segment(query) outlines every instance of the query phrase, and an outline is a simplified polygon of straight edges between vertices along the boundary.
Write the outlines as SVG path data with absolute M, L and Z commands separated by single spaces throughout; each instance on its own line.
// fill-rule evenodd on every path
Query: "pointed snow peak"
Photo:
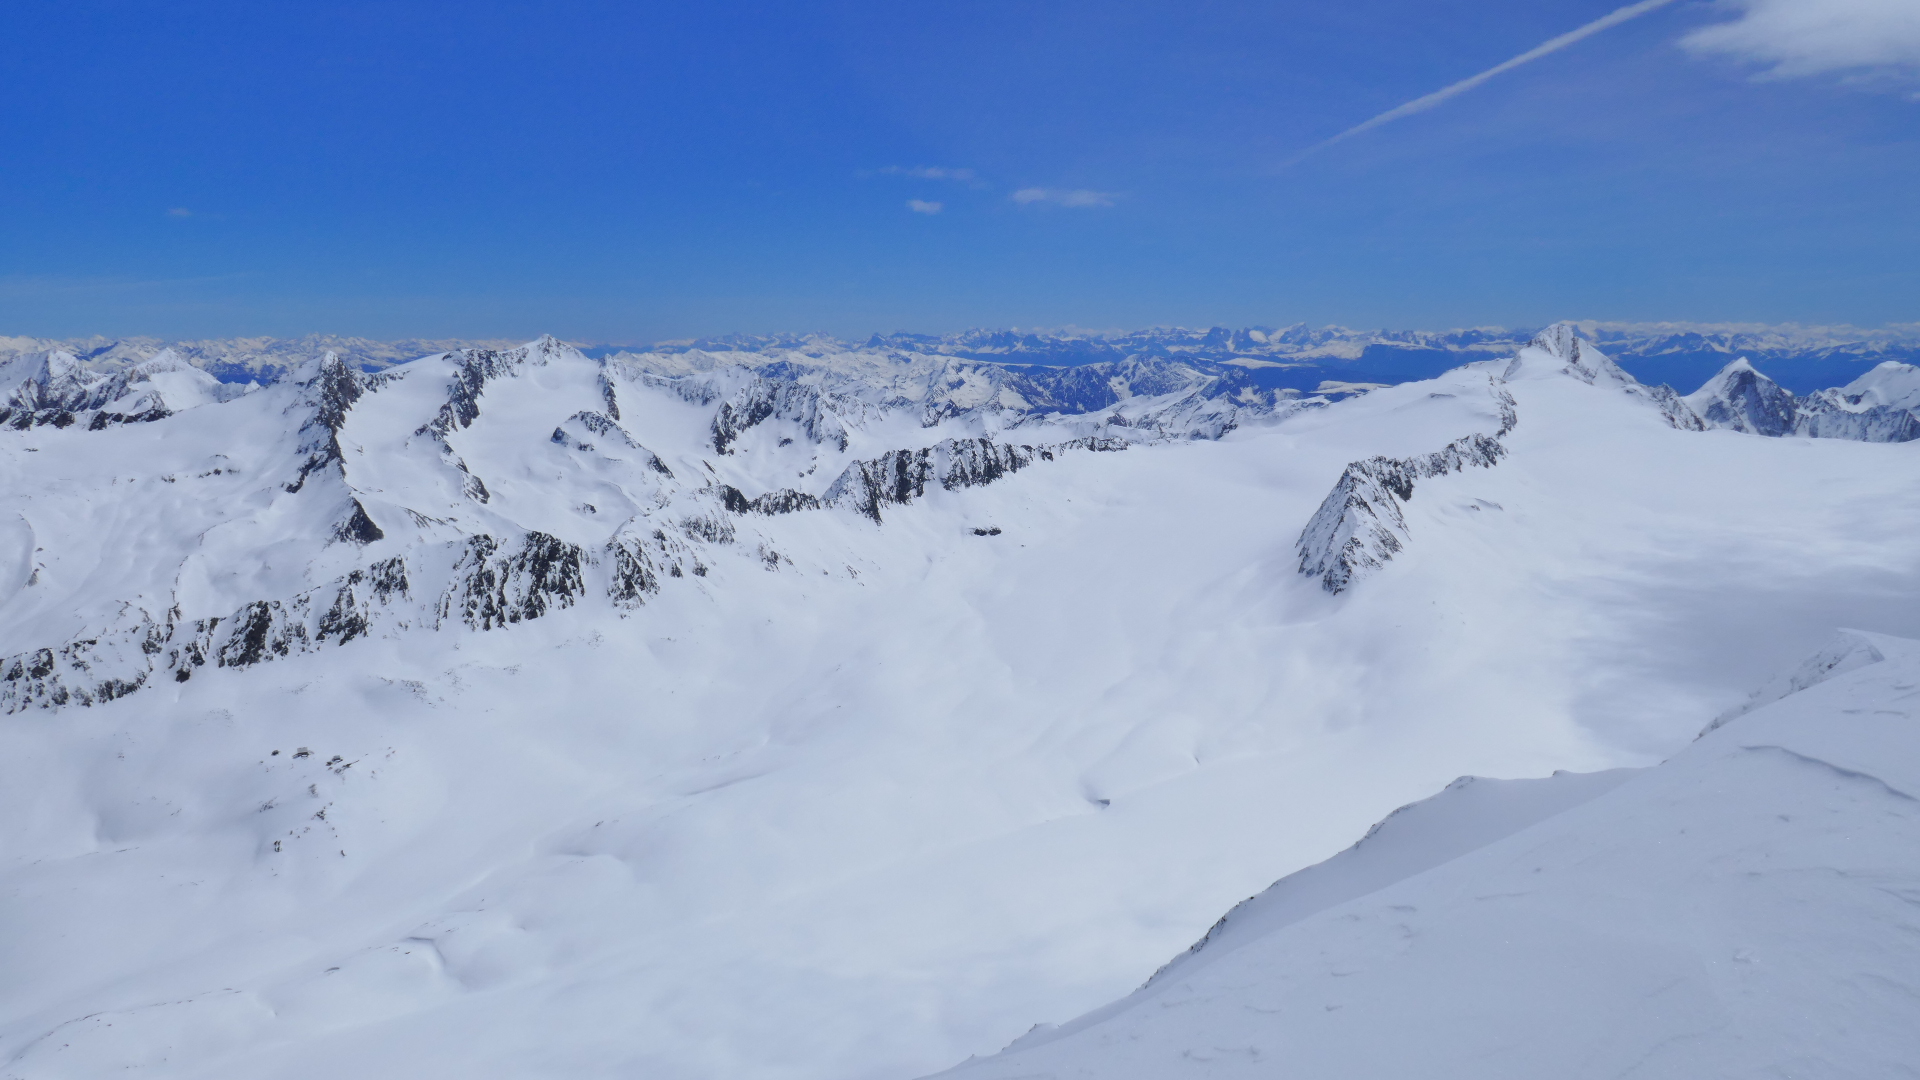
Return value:
M 1782 436 L 1795 430 L 1797 402 L 1794 395 L 1754 368 L 1746 358 L 1742 357 L 1731 362 L 1697 391 L 1683 400 L 1708 426 L 1769 436 Z
M 1639 383 L 1589 341 L 1580 337 L 1575 323 L 1563 321 L 1544 328 L 1532 338 L 1527 348 L 1541 352 L 1564 365 L 1563 372 L 1589 384 L 1601 379 L 1627 387 L 1639 387 Z M 1524 355 L 1527 350 L 1522 349 L 1522 357 L 1517 357 L 1509 369 L 1509 377 L 1524 367 Z
M 303 428 L 319 425 L 330 431 L 337 431 L 344 422 L 345 416 L 365 390 L 359 374 L 333 351 L 328 351 L 323 357 L 304 363 L 295 373 L 293 382 L 300 388 L 299 405 L 312 409 L 312 418 Z
M 167 347 L 128 370 L 138 378 L 166 372 L 198 370 L 176 353 L 174 349 Z
M 1761 387 L 1765 390 L 1778 390 L 1778 384 L 1756 369 L 1746 357 L 1741 356 L 1728 363 L 1688 399 L 1705 398 L 1715 393 L 1723 395 L 1749 385 Z
M 547 333 L 519 348 L 529 364 L 544 365 L 559 360 L 566 361 L 587 359 L 579 350 Z
M 290 382 L 303 386 L 310 386 L 319 381 L 338 381 L 343 375 L 351 380 L 354 373 L 336 351 L 328 350 L 322 356 L 302 361 L 289 375 Z
M 1529 343 L 1530 347 L 1541 349 L 1558 359 L 1572 364 L 1580 359 L 1580 341 L 1577 328 L 1572 322 L 1561 321 L 1542 329 Z

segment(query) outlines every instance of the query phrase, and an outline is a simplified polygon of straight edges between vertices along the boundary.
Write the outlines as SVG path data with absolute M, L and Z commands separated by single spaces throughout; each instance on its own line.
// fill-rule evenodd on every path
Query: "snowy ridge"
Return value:
M 88 370 L 70 353 L 58 350 L 15 357 L 0 364 L 0 426 L 21 430 L 42 425 L 62 428 L 77 424 L 94 431 L 112 425 L 155 421 L 185 409 L 239 397 L 245 388 L 221 383 L 168 351 L 109 375 Z
M 0 659 L 0 713 L 28 708 L 99 704 L 130 694 L 156 677 L 184 683 L 201 667 L 240 668 L 350 642 L 369 635 L 460 626 L 476 631 L 500 628 L 573 606 L 591 592 L 616 605 L 633 608 L 658 591 L 660 574 L 704 573 L 706 567 L 689 557 L 690 547 L 661 538 L 624 537 L 595 551 L 532 530 L 511 547 L 489 534 L 369 564 L 325 585 L 282 599 L 252 601 L 224 617 L 184 620 L 177 605 L 160 614 L 128 609 L 131 621 L 101 634 Z M 723 524 L 714 524 L 707 536 L 724 543 L 732 537 Z
M 1415 481 L 1456 472 L 1468 465 L 1491 467 L 1507 452 L 1500 440 L 1513 430 L 1517 415 L 1505 382 L 1541 366 L 1591 386 L 1615 391 L 1656 410 L 1666 425 L 1682 432 L 1721 428 L 1774 437 L 1794 434 L 1872 442 L 1908 441 L 1920 433 L 1920 369 L 1889 361 L 1848 386 L 1799 399 L 1758 372 L 1745 358 L 1736 360 L 1694 394 L 1683 398 L 1670 387 L 1643 385 L 1581 334 L 1578 325 L 1562 322 L 1542 330 L 1495 375 L 1489 374 L 1491 392 L 1501 401 L 1502 425 L 1493 436 L 1476 435 L 1457 441 L 1438 453 L 1406 458 L 1375 457 L 1349 464 L 1295 543 L 1300 573 L 1319 580 L 1326 591 L 1337 595 L 1402 551 L 1409 537 L 1402 505 L 1412 498 Z
M 882 506 L 902 505 L 925 495 L 931 483 L 950 491 L 989 483 L 1038 461 L 1052 461 L 1057 454 L 1071 450 L 1110 451 L 1125 450 L 1129 444 L 1117 438 L 1086 437 L 1046 446 L 999 444 L 987 439 L 944 440 L 930 448 L 896 451 L 869 461 L 855 462 L 829 487 L 821 503 L 851 507 L 879 524 Z
M 1409 535 L 1401 506 L 1412 498 L 1415 481 L 1461 471 L 1468 466 L 1492 467 L 1507 453 L 1498 436 L 1475 434 L 1455 441 L 1439 452 L 1411 458 L 1376 457 L 1350 464 L 1295 543 L 1302 575 L 1318 578 L 1327 592 L 1337 595 L 1370 570 L 1377 570 L 1403 549 Z
M 1899 1076 L 1917 1048 L 1908 975 L 1920 952 L 1907 926 L 1920 877 L 1901 854 L 1920 840 L 1920 731 L 1910 703 L 1920 674 L 1920 641 L 1856 634 L 1852 646 L 1815 655 L 1790 681 L 1794 688 L 1655 767 L 1517 781 L 1459 780 L 1434 797 L 1395 812 L 1344 853 L 1287 877 L 1241 904 L 1135 993 L 1062 1026 L 1043 1025 L 998 1053 L 940 1074 L 957 1080 L 1259 1076 L 1294 1074 L 1389 1079 L 1410 1076 L 1564 1077 L 1758 1075 L 1785 1068 L 1810 1076 Z
M 1783 673 L 1752 691 L 1747 700 L 1719 715 L 1702 731 L 1703 735 L 1757 709 L 1856 669 L 1885 660 L 1889 654 L 1900 652 L 1885 636 L 1851 630 L 1839 630 L 1827 645 L 1809 657 L 1793 670 Z
M 265 440 L 212 455 L 190 477 L 173 470 L 152 478 L 211 525 L 224 516 L 239 458 L 266 465 L 241 501 L 268 506 L 287 530 L 263 539 L 302 569 L 283 591 L 228 593 L 225 607 L 183 604 L 179 575 L 198 560 L 190 544 L 72 638 L 19 642 L 0 661 L 0 711 L 104 704 L 157 681 L 184 682 L 204 667 L 242 668 L 368 637 L 509 626 L 591 601 L 631 612 L 672 580 L 700 578 L 730 550 L 767 571 L 793 564 L 751 520 L 803 511 L 850 510 L 878 524 L 884 507 L 990 483 L 1070 450 L 1116 451 L 1138 441 L 1219 437 L 1251 418 L 1271 419 L 1287 399 L 1254 395 L 1216 403 L 1217 379 L 1182 371 L 1157 398 L 1116 398 L 1099 418 L 1036 413 L 1024 399 L 1011 411 L 1001 399 L 1000 373 L 963 409 L 952 378 L 938 401 L 787 363 L 769 375 L 727 366 L 675 375 L 645 370 L 629 358 L 594 360 L 548 336 L 514 349 L 464 349 L 365 375 L 330 351 L 275 386 L 227 407 L 247 409 Z M 165 357 L 104 377 L 59 357 L 35 359 L 14 395 L 31 417 L 86 416 L 163 374 L 183 371 L 209 385 L 212 379 Z M 541 454 L 556 473 L 537 497 L 525 491 L 502 507 L 497 469 L 525 470 L 520 453 Z M 624 413 L 650 418 L 682 440 L 676 468 L 622 425 Z M 502 458 L 496 436 L 477 440 L 495 409 L 518 415 L 530 407 L 553 419 L 515 423 L 520 448 Z M 189 441 L 224 444 L 217 410 L 176 417 L 158 404 L 144 420 L 194 424 Z M 1046 441 L 996 440 L 1002 429 L 1054 436 Z M 100 432 L 107 422 L 47 424 Z M 722 478 L 711 460 L 739 461 Z M 549 508 L 527 518 L 529 498 Z M 876 440 L 899 447 L 870 454 Z
M 1319 580 L 1324 590 L 1336 595 L 1348 589 L 1357 579 L 1385 565 L 1410 539 L 1402 506 L 1412 498 L 1416 481 L 1459 472 L 1469 466 L 1491 468 L 1508 452 L 1501 441 L 1518 423 L 1517 404 L 1500 376 L 1488 374 L 1487 391 L 1497 406 L 1500 425 L 1492 435 L 1474 434 L 1456 440 L 1438 452 L 1407 458 L 1377 456 L 1349 464 L 1295 542 L 1299 573 Z
M 1703 422 L 1673 388 L 1664 385 L 1648 386 L 1641 383 L 1590 342 L 1582 339 L 1575 324 L 1562 322 L 1542 330 L 1508 365 L 1507 378 L 1515 375 L 1530 361 L 1529 352 L 1544 354 L 1550 361 L 1564 364 L 1562 372 L 1587 384 L 1611 388 L 1649 403 L 1659 411 L 1669 425 L 1680 430 L 1704 430 Z

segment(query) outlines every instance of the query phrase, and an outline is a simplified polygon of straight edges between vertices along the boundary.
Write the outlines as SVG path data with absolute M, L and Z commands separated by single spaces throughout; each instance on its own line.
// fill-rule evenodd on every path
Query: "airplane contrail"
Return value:
M 1400 118 L 1428 110 L 1505 72 L 1563 48 L 1592 35 L 1666 5 L 1675 0 L 1638 0 L 1569 32 L 1565 33 L 1493 67 L 1434 92 L 1391 109 L 1310 147 L 1284 162 L 1279 168 L 1285 169 L 1313 154 L 1342 141 Z

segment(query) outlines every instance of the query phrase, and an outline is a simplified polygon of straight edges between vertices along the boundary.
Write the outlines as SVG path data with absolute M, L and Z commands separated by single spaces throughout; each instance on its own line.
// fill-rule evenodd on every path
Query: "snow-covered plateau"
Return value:
M 1308 395 L 1256 379 L 1258 368 L 1167 354 L 1046 368 L 925 349 L 672 349 L 590 356 L 557 341 L 446 351 L 373 371 L 323 353 L 264 385 L 218 382 L 181 353 L 104 366 L 63 347 L 21 351 L 0 369 L 0 1077 L 611 1077 L 907 1080 L 957 1066 L 962 1076 L 1901 1076 L 1920 1058 L 1913 849 L 1920 596 L 1920 371 L 1890 358 L 1838 388 L 1795 395 L 1736 358 L 1691 397 L 1637 381 L 1569 323 L 1494 357 L 1368 393 Z

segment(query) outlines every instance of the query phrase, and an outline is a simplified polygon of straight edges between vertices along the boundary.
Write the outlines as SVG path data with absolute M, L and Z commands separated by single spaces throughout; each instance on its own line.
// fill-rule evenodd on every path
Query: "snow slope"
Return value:
M 1067 1020 L 1134 988 L 1242 897 L 1337 852 L 1380 816 L 1465 774 L 1522 777 L 1650 764 L 1840 625 L 1920 636 L 1920 447 L 1684 429 L 1667 400 L 1565 334 L 1536 349 L 1336 403 L 1251 394 L 1203 375 L 1080 410 L 1031 402 L 1015 378 L 970 361 L 936 386 L 916 360 L 867 372 L 727 363 L 670 370 L 622 357 L 591 359 L 555 342 L 438 354 L 370 376 L 324 360 L 255 393 L 143 423 L 0 431 L 0 691 L 0 1075 L 409 1076 L 911 1077 L 998 1049 L 1038 1020 Z M 1300 570 L 1300 538 L 1355 462 L 1415 460 L 1477 436 L 1504 448 L 1492 465 L 1425 470 L 1395 499 L 1397 549 L 1335 594 Z
M 1365 1077 L 1885 1077 L 1909 1075 L 1920 1051 L 1914 1001 L 1920 952 L 1913 915 L 1920 875 L 1910 855 L 1920 840 L 1920 641 L 1853 634 L 1852 644 L 1880 659 L 1826 670 L 1828 677 L 1716 730 L 1655 768 L 1522 781 L 1462 780 L 1386 819 L 1349 851 L 1286 878 L 1234 910 L 1200 943 L 1127 998 L 1055 1030 L 1035 1030 L 1004 1053 L 941 1075 L 963 1078 L 1322 1076 Z

